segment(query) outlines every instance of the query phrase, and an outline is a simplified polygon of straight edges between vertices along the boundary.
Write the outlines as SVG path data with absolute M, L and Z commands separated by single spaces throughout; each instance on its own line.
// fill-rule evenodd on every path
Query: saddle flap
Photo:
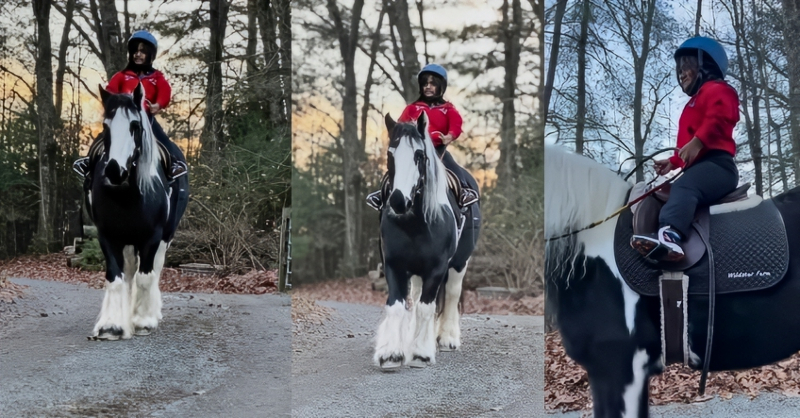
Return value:
M 780 213 L 771 200 L 765 200 L 753 208 L 708 216 L 709 222 L 709 239 L 713 254 L 716 289 L 716 294 L 723 294 L 765 289 L 774 285 L 782 279 L 788 270 L 789 258 L 786 230 Z M 633 214 L 629 209 L 621 213 L 618 219 L 614 239 L 614 256 L 620 275 L 635 292 L 647 296 L 657 296 L 659 292 L 659 277 L 663 271 L 684 271 L 690 277 L 689 294 L 708 294 L 708 257 L 704 256 L 690 267 L 650 263 L 629 245 L 633 231 Z

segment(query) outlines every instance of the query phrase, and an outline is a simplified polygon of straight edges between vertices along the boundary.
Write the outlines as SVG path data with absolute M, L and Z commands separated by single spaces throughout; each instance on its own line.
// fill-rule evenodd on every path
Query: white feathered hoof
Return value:
M 404 357 L 402 353 L 379 358 L 379 362 L 380 368 L 384 371 L 393 371 L 397 370 L 402 367 L 404 361 Z
M 409 362 L 408 361 L 408 366 L 412 368 L 424 368 L 431 365 L 431 357 L 416 355 L 415 354 Z
M 155 329 L 155 327 L 136 327 L 134 333 L 137 336 L 147 336 L 151 334 Z
M 454 324 L 449 321 L 447 322 L 441 322 L 439 330 L 439 334 L 437 338 L 438 351 L 447 352 L 459 350 L 461 344 L 460 329 L 457 322 Z
M 98 330 L 94 333 L 94 336 L 89 339 L 100 341 L 115 341 L 121 339 L 126 339 L 130 338 L 130 335 L 126 336 L 124 330 L 119 327 L 106 327 Z
M 132 337 L 132 325 L 130 317 L 130 304 L 127 285 L 124 281 L 122 277 L 118 277 L 112 282 L 107 282 L 103 304 L 92 334 L 89 340 L 97 340 L 110 341 L 122 339 L 128 339 Z
M 440 352 L 450 352 L 459 350 L 460 346 L 460 342 L 459 339 L 450 337 L 444 337 L 440 336 L 438 339 L 438 348 Z

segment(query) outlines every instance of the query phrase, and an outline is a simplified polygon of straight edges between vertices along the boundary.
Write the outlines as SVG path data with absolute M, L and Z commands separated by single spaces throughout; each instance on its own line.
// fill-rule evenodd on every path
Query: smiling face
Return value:
M 428 75 L 423 79 L 422 88 L 422 92 L 424 96 L 433 98 L 438 96 L 439 86 L 438 82 L 433 75 Z
M 699 67 L 697 57 L 693 56 L 681 56 L 677 64 L 678 77 L 680 86 L 683 91 L 688 94 L 688 93 L 694 85 L 697 80 L 699 73 Z
M 133 55 L 133 59 L 134 63 L 138 65 L 144 65 L 147 61 L 147 52 L 144 43 L 139 43 L 137 49 Z

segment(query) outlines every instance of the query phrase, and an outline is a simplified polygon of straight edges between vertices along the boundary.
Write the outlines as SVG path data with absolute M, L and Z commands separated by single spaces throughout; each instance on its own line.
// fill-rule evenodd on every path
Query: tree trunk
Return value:
M 645 138 L 642 132 L 642 121 L 643 87 L 646 64 L 651 47 L 650 42 L 650 34 L 652 29 L 656 5 L 655 0 L 646 1 L 647 13 L 642 29 L 643 37 L 641 53 L 637 56 L 636 51 L 631 51 L 634 57 L 635 79 L 634 102 L 633 106 L 634 112 L 633 122 L 634 128 L 635 161 L 638 163 L 642 161 L 644 156 L 644 146 Z M 643 181 L 644 177 L 642 165 L 638 165 L 636 172 L 636 182 Z
M 280 71 L 279 48 L 277 42 L 276 28 L 277 24 L 275 12 L 270 4 L 270 0 L 258 0 L 258 19 L 265 58 L 267 79 L 266 84 L 271 91 L 273 87 L 273 80 L 280 80 Z M 280 109 L 278 96 L 272 96 L 267 99 L 269 104 L 268 111 L 270 120 L 274 123 L 280 119 Z
M 542 104 L 544 115 L 544 122 L 546 123 L 550 100 L 554 83 L 556 66 L 558 61 L 558 56 L 560 47 L 561 29 L 562 23 L 566 8 L 567 1 L 558 1 L 556 7 L 554 19 L 554 30 L 553 37 L 550 49 L 550 56 L 544 90 Z
M 363 255 L 358 252 L 361 236 L 360 232 L 362 199 L 361 192 L 363 181 L 359 166 L 364 157 L 364 152 L 359 147 L 358 133 L 357 129 L 358 117 L 356 80 L 354 68 L 354 61 L 358 38 L 358 31 L 364 0 L 355 0 L 352 10 L 349 28 L 345 27 L 339 10 L 335 0 L 327 0 L 327 6 L 330 16 L 334 23 L 337 35 L 344 68 L 344 85 L 342 110 L 343 114 L 343 126 L 341 134 L 343 145 L 342 149 L 345 217 L 345 244 L 342 271 L 346 276 L 355 276 L 363 266 Z
M 800 0 L 781 0 L 785 17 L 783 30 L 784 34 L 784 44 L 786 49 L 788 80 L 790 89 L 789 94 L 790 129 L 792 149 L 791 152 L 793 165 L 793 169 L 795 176 L 800 175 L 800 42 L 796 42 L 800 37 Z
M 210 35 L 209 54 L 207 58 L 208 70 L 206 98 L 205 121 L 201 138 L 202 152 L 207 155 L 216 151 L 223 145 L 223 115 L 222 74 L 223 42 L 225 35 L 229 5 L 227 0 L 210 0 Z
M 280 65 L 281 93 L 278 100 L 278 113 L 274 121 L 279 123 L 288 124 L 288 115 L 292 112 L 290 111 L 291 101 L 291 89 L 292 53 L 291 48 L 292 44 L 291 35 L 291 0 L 277 0 L 278 9 L 276 13 L 279 19 L 278 30 L 278 34 L 280 41 Z
M 590 0 L 584 0 L 582 7 L 580 36 L 578 42 L 578 64 L 577 87 L 576 126 L 576 134 L 575 139 L 576 153 L 582 154 L 584 150 L 584 134 L 586 119 L 586 54 L 588 35 L 588 27 L 590 19 Z
M 109 80 L 116 72 L 121 70 L 126 66 L 127 60 L 127 48 L 126 43 L 122 38 L 119 22 L 118 14 L 114 0 L 90 0 L 90 6 L 95 22 L 95 26 L 97 33 L 98 44 L 102 55 L 101 59 Z
M 55 113 L 58 120 L 62 117 L 63 85 L 66 68 L 66 55 L 69 44 L 69 34 L 72 23 L 75 4 L 75 0 L 68 0 L 66 6 L 65 17 L 66 21 L 62 33 L 58 54 L 58 60 L 56 73 L 55 90 L 56 97 L 55 102 Z
M 500 156 L 497 168 L 498 180 L 497 185 L 499 190 L 512 190 L 517 166 L 516 125 L 516 114 L 515 105 L 517 81 L 521 44 L 522 14 L 520 0 L 512 0 L 510 11 L 508 0 L 504 0 L 501 10 L 503 15 L 502 20 L 504 29 L 501 33 L 503 37 L 502 42 L 504 46 L 504 67 L 505 73 L 502 98 L 503 105 L 500 136 L 501 136 L 500 149 Z
M 37 235 L 37 240 L 43 249 L 50 250 L 54 249 L 58 246 L 57 233 L 55 227 L 57 197 L 56 160 L 59 153 L 54 134 L 57 117 L 53 101 L 53 83 L 51 43 L 49 23 L 51 0 L 34 0 L 32 4 L 37 27 L 37 57 L 35 66 L 36 84 L 37 131 L 39 142 L 39 160 L 40 200 Z
M 416 50 L 415 42 L 409 18 L 409 8 L 407 0 L 385 0 L 384 5 L 389 16 L 391 27 L 396 28 L 400 39 L 400 48 L 401 56 L 396 64 L 396 68 L 400 76 L 401 81 L 401 85 L 404 91 L 402 93 L 407 103 L 413 102 L 419 95 L 419 90 L 416 76 L 420 68 Z

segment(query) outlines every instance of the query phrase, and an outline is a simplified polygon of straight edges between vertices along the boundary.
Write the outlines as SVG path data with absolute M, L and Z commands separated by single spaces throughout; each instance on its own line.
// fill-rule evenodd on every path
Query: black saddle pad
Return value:
M 781 215 L 771 200 L 766 200 L 755 207 L 741 211 L 712 215 L 710 223 L 710 241 L 713 252 L 716 294 L 721 294 L 766 289 L 780 281 L 788 269 L 789 253 L 785 227 Z M 646 260 L 628 244 L 633 233 L 632 213 L 628 208 L 619 217 L 614 238 L 614 253 L 619 272 L 628 285 L 638 294 L 648 296 L 658 296 L 659 290 L 658 278 L 668 266 L 653 265 Z M 704 256 L 685 273 L 690 277 L 688 294 L 708 294 L 708 257 Z

